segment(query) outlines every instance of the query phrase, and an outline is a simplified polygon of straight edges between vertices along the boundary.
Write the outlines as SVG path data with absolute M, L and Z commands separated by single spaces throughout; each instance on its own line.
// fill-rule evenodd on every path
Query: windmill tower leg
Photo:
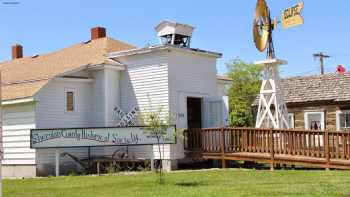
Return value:
M 278 66 L 288 62 L 280 60 L 274 59 L 269 59 L 267 60 L 254 63 L 256 64 L 263 65 L 265 69 L 264 68 L 264 73 L 261 87 L 260 91 L 258 112 L 256 122 L 256 128 L 267 128 L 282 129 L 286 129 L 290 128 L 287 108 L 283 96 L 283 91 L 280 84 L 279 72 L 278 71 Z

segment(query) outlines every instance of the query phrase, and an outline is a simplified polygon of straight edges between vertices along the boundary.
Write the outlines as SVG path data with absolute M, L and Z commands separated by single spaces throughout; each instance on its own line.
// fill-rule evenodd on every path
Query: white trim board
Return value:
M 33 97 L 29 97 L 25 98 L 15 99 L 2 101 L 1 105 L 11 105 L 25 103 L 33 102 L 35 101 Z
M 74 88 L 64 88 L 64 113 L 71 114 L 78 113 L 77 102 L 77 90 Z M 73 94 L 73 111 L 67 111 L 67 92 L 72 92 Z
M 337 110 L 336 113 L 336 130 L 339 131 L 340 129 L 340 119 L 339 115 L 343 113 L 347 113 L 350 114 L 350 110 Z
M 308 121 L 309 123 L 308 119 L 308 115 L 311 114 L 320 114 L 321 116 L 321 130 L 324 130 L 325 128 L 325 112 L 323 111 L 318 111 L 316 112 L 304 112 L 304 123 L 305 129 L 309 130 L 307 129 L 309 129 Z

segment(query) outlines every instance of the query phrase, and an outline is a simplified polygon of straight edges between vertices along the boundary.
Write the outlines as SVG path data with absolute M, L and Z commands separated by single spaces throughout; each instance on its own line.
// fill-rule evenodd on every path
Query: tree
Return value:
M 161 147 L 163 147 L 163 151 L 164 149 L 164 141 L 165 141 L 170 137 L 174 137 L 175 139 L 175 136 L 168 136 L 168 132 L 167 131 L 174 125 L 175 121 L 174 116 L 172 116 L 170 112 L 164 112 L 162 105 L 156 108 L 152 106 L 152 103 L 150 98 L 149 100 L 149 109 L 145 109 L 143 113 L 141 115 L 141 121 L 144 122 L 145 126 L 147 126 L 147 130 L 152 136 L 156 137 L 157 141 L 157 145 L 159 157 L 160 164 L 159 167 L 159 183 L 162 184 L 164 183 L 163 170 L 163 158 L 164 154 Z M 176 132 L 175 130 L 175 134 L 176 136 Z
M 253 126 L 253 120 L 252 105 L 256 99 L 259 93 L 261 81 L 261 78 L 263 67 L 259 65 L 251 64 L 246 63 L 240 59 L 236 59 L 226 64 L 228 71 L 228 76 L 233 80 L 232 84 L 229 88 L 228 92 L 230 101 L 230 122 L 231 126 L 240 127 L 249 126 Z

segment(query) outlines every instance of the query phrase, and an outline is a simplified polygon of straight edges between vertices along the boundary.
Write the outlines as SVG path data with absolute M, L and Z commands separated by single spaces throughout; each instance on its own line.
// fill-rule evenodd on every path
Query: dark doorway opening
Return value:
M 202 128 L 202 99 L 200 98 L 196 98 L 188 97 L 187 100 L 187 118 L 188 128 Z

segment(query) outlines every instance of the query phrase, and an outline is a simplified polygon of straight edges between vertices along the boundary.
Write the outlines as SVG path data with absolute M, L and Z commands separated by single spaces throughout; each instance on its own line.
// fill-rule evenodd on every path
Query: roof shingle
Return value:
M 281 85 L 284 92 L 284 98 L 286 103 L 298 103 L 316 101 L 333 101 L 337 102 L 350 101 L 350 74 L 348 73 L 343 74 L 335 73 L 330 73 L 330 74 L 310 76 L 285 78 L 281 80 Z
M 135 47 L 126 43 L 112 39 L 112 38 L 105 37 L 87 42 L 74 45 L 58 51 L 34 57 L 26 57 L 0 63 L 0 67 L 2 74 L 2 100 L 9 100 L 34 96 L 50 79 L 60 74 L 77 69 L 85 65 L 96 65 L 105 63 L 106 59 L 105 54 L 116 51 L 129 50 L 135 48 Z

